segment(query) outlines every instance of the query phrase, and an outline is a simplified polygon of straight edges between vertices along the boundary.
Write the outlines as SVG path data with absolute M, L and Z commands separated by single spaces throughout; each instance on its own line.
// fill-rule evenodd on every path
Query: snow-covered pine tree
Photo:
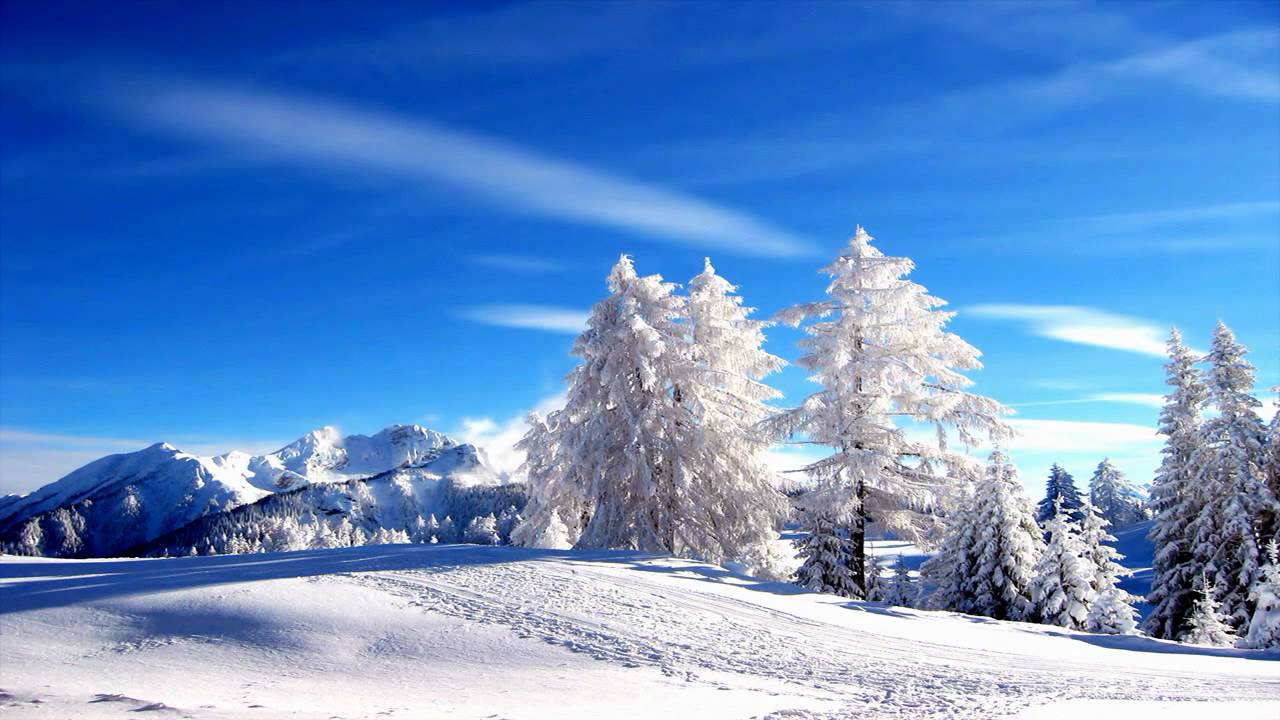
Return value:
M 1184 344 L 1180 332 L 1173 328 L 1168 343 L 1169 361 L 1166 365 L 1166 384 L 1172 387 L 1159 418 L 1158 432 L 1165 436 L 1162 461 L 1152 485 L 1151 498 L 1154 520 L 1149 536 L 1153 543 L 1153 582 L 1146 599 L 1154 608 L 1143 624 L 1143 631 L 1156 638 L 1175 639 L 1179 635 L 1194 601 L 1195 586 L 1203 570 L 1193 551 L 1192 527 L 1205 501 L 1195 482 L 1192 458 L 1200 444 L 1199 430 L 1202 410 L 1207 394 L 1193 354 Z
M 44 538 L 43 532 L 37 519 L 32 517 L 23 526 L 16 545 L 13 549 L 14 553 L 19 555 L 38 556 L 42 554 Z
M 757 426 L 774 411 L 764 402 L 782 395 L 759 380 L 783 367 L 785 361 L 763 350 L 765 322 L 749 318 L 754 309 L 744 306 L 733 285 L 717 274 L 708 257 L 702 272 L 690 281 L 687 309 L 691 368 L 676 388 L 678 403 L 690 409 L 702 434 L 683 461 L 688 479 L 686 503 L 691 506 L 676 531 L 683 552 L 713 563 L 739 559 L 759 575 L 781 576 L 781 560 L 772 546 L 788 508 L 786 498 L 774 488 L 773 474 L 763 459 L 771 441 Z
M 1280 403 L 1268 426 L 1263 457 L 1263 473 L 1268 491 L 1271 497 L 1280 499 Z M 1280 537 L 1280 510 L 1264 508 L 1258 523 L 1260 538 L 1273 538 Z M 1280 386 L 1272 387 L 1272 393 L 1280 396 Z
M 921 578 L 933 587 L 922 606 L 927 608 L 957 610 L 968 605 L 970 599 L 967 594 L 970 581 L 976 570 L 976 550 L 978 543 L 976 492 L 981 480 L 969 488 L 968 494 L 961 497 L 953 505 L 938 552 L 924 562 L 921 567 Z
M 865 587 L 854 585 L 852 574 L 848 570 L 852 551 L 846 528 L 838 527 L 835 520 L 825 515 L 825 508 L 804 509 L 808 531 L 796 543 L 801 564 L 794 574 L 795 584 L 813 591 L 855 598 L 855 593 L 865 593 Z
M 1117 586 L 1118 579 L 1132 573 L 1118 562 L 1124 558 L 1111 544 L 1117 539 L 1107 532 L 1108 522 L 1091 503 L 1086 502 L 1081 511 L 1083 515 L 1080 524 L 1080 541 L 1082 548 L 1082 558 L 1089 566 L 1092 572 L 1091 586 L 1095 595 L 1086 619 L 1085 629 L 1091 632 L 1111 634 L 1131 634 L 1136 632 L 1136 619 L 1138 614 L 1132 603 L 1136 598 Z
M 530 413 L 527 419 L 529 430 L 515 447 L 527 454 L 520 470 L 529 489 L 529 498 L 523 512 L 523 520 L 511 533 L 510 542 L 516 545 L 547 548 L 569 548 L 575 544 L 591 515 L 590 506 L 586 496 L 587 484 L 576 466 L 572 464 L 569 449 L 561 447 L 558 429 L 571 423 L 571 416 L 561 409 L 545 418 L 536 413 Z
M 1258 649 L 1273 648 L 1280 648 L 1280 553 L 1277 548 L 1277 542 L 1274 538 L 1269 541 L 1265 551 L 1266 562 L 1263 566 L 1261 576 L 1251 593 L 1255 608 L 1250 620 L 1246 635 L 1241 642 L 1242 647 Z
M 1092 588 L 1099 593 L 1114 585 L 1118 579 L 1132 574 L 1132 572 L 1119 563 L 1125 557 L 1117 551 L 1112 544 L 1117 538 L 1108 532 L 1109 522 L 1091 503 L 1087 502 L 1081 507 L 1081 519 L 1079 523 L 1079 537 L 1084 560 L 1089 564 Z
M 1008 411 L 993 400 L 965 391 L 972 382 L 961 371 L 980 368 L 977 350 L 944 328 L 954 314 L 939 309 L 945 302 L 927 294 L 926 288 L 903 278 L 915 268 L 910 258 L 885 256 L 871 245 L 872 237 L 859 227 L 847 250 L 821 271 L 832 278 L 827 288 L 828 300 L 793 307 L 778 316 L 793 327 L 809 319 L 798 364 L 812 372 L 811 379 L 823 387 L 797 407 L 773 417 L 765 424 L 777 438 L 803 437 L 809 443 L 835 448 L 833 454 L 806 467 L 817 485 L 809 502 L 822 508 L 806 514 L 803 521 L 810 532 L 823 528 L 848 536 L 846 567 L 805 568 L 806 576 L 831 572 L 820 584 L 846 589 L 851 597 L 865 597 L 865 535 L 867 518 L 872 516 L 888 530 L 905 539 L 922 540 L 934 526 L 933 508 L 950 493 L 948 472 L 967 458 L 946 448 L 947 429 L 955 429 L 963 445 L 973 447 L 983 439 L 999 441 L 1013 433 L 999 417 Z M 912 441 L 895 422 L 900 419 L 934 425 L 938 439 L 937 445 Z
M 919 590 L 917 584 L 911 580 L 908 569 L 900 554 L 894 565 L 894 573 L 891 580 L 886 581 L 887 586 L 883 598 L 887 604 L 900 607 L 915 607 L 918 601 Z
M 470 521 L 465 531 L 464 542 L 472 544 L 487 545 L 497 545 L 501 543 L 497 528 L 497 520 L 493 513 L 483 516 L 477 516 Z
M 1142 503 L 1138 492 L 1121 471 L 1113 465 L 1109 458 L 1104 458 L 1097 467 L 1089 485 L 1089 501 L 1110 525 L 1119 528 L 1144 520 Z
M 1073 520 L 1078 520 L 1080 516 L 1079 512 L 1082 502 L 1079 491 L 1071 474 L 1055 462 L 1051 467 L 1049 476 L 1046 483 L 1046 493 L 1044 498 L 1038 503 L 1036 520 L 1042 524 L 1049 520 L 1055 513 L 1056 502 L 1061 499 L 1063 509 L 1070 513 Z
M 459 542 L 459 529 L 456 522 L 448 513 L 440 523 L 437 535 L 438 542 L 444 544 L 455 543 Z
M 888 582 L 882 573 L 882 568 L 874 556 L 868 554 L 866 573 L 866 599 L 875 602 L 884 602 L 887 589 Z
M 932 606 L 1000 619 L 1023 620 L 1033 618 L 1034 610 L 1030 590 L 1034 570 L 1044 546 L 1039 526 L 1035 523 L 1033 506 L 1023 493 L 1016 469 L 1002 452 L 996 450 L 989 458 L 985 476 L 975 487 L 973 499 L 964 519 L 957 525 L 964 534 L 959 541 L 952 540 L 946 575 L 960 587 L 939 586 L 937 591 L 945 594 L 933 601 Z
M 1138 613 L 1132 604 L 1132 595 L 1114 585 L 1098 595 L 1091 605 L 1086 619 L 1085 628 L 1089 632 L 1120 635 L 1136 634 Z
M 1234 630 L 1220 611 L 1219 604 L 1215 599 L 1216 591 L 1207 575 L 1202 575 L 1195 591 L 1195 597 L 1177 639 L 1180 642 L 1202 645 L 1223 646 L 1233 645 L 1236 641 Z
M 1095 567 L 1084 557 L 1085 549 L 1080 541 L 1079 528 L 1066 507 L 1062 495 L 1054 499 L 1054 512 L 1043 525 L 1049 540 L 1037 563 L 1031 585 L 1031 596 L 1035 615 L 1041 622 L 1071 629 L 1083 629 L 1094 597 Z
M 583 361 L 572 373 L 566 406 L 555 415 L 554 439 L 557 447 L 550 473 L 541 479 L 571 486 L 582 478 L 581 493 L 591 514 L 574 545 L 581 548 L 624 548 L 655 552 L 688 553 L 677 530 L 689 524 L 692 506 L 687 495 L 690 479 L 685 461 L 694 454 L 701 435 L 690 408 L 677 398 L 677 388 L 689 377 L 689 343 L 680 321 L 685 303 L 659 275 L 638 277 L 630 258 L 623 255 L 608 277 L 609 296 L 594 306 L 586 330 L 577 340 L 572 353 Z M 556 512 L 562 522 L 566 513 Z
M 1195 484 L 1202 489 L 1204 504 L 1193 522 L 1194 542 L 1193 550 L 1202 566 L 1209 569 L 1211 580 L 1219 593 L 1216 598 L 1233 629 L 1244 632 L 1255 607 L 1249 596 L 1254 583 L 1259 579 L 1263 556 L 1257 527 L 1265 510 L 1274 511 L 1277 505 L 1266 484 L 1262 469 L 1264 427 L 1255 410 L 1261 404 L 1251 395 L 1254 383 L 1254 369 L 1244 356 L 1248 350 L 1238 343 L 1228 327 L 1219 321 L 1206 361 L 1209 366 L 1206 375 L 1209 397 L 1217 413 L 1202 424 L 1200 446 L 1192 458 Z

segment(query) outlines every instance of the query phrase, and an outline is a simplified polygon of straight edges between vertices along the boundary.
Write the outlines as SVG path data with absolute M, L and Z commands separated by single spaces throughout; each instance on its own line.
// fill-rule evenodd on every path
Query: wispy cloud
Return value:
M 1047 4 L 990 3 L 977 11 L 972 4 L 955 4 L 951 14 L 943 3 L 929 2 L 900 13 L 903 3 L 871 4 L 899 15 L 933 23 L 949 16 L 964 34 L 999 46 L 1006 37 L 1035 37 L 1034 41 L 1015 40 L 1013 50 L 1046 57 L 1056 65 L 1043 72 L 953 88 L 939 93 L 852 114 L 837 113 L 791 127 L 767 129 L 755 135 L 710 137 L 664 149 L 680 158 L 704 157 L 709 165 L 735 168 L 732 172 L 695 174 L 693 182 L 745 182 L 782 179 L 855 166 L 870 159 L 954 152 L 957 147 L 967 148 L 956 161 L 999 162 L 1079 162 L 1082 158 L 1133 154 L 1132 144 L 1090 142 L 1083 146 L 1020 144 L 1012 131 L 1062 115 L 1151 92 L 1265 105 L 1273 110 L 1280 99 L 1280 81 L 1273 71 L 1280 55 L 1274 28 L 1249 29 L 1188 40 L 1172 40 L 1149 35 L 1120 15 L 1088 12 L 1073 3 L 1068 12 L 1041 12 Z M 1167 153 L 1170 148 L 1156 145 L 1147 152 Z
M 1147 321 L 1088 307 L 1015 304 L 984 304 L 968 308 L 965 313 L 978 317 L 1013 320 L 1026 323 L 1036 335 L 1073 343 L 1107 348 L 1161 357 L 1165 356 L 1167 329 Z
M 1168 46 L 1101 65 L 1100 72 L 1109 77 L 1156 78 L 1210 96 L 1262 101 L 1271 104 L 1280 99 L 1280 77 L 1275 72 L 1274 64 L 1268 65 L 1257 62 L 1266 56 L 1274 59 L 1280 36 L 1273 27 L 1226 33 Z
M 763 256 L 787 257 L 805 255 L 811 250 L 805 240 L 754 217 L 679 193 L 542 155 L 510 144 L 430 123 L 326 101 L 258 91 L 211 86 L 191 81 L 144 81 L 112 86 L 104 96 L 108 107 L 143 126 L 178 136 L 217 143 L 238 150 L 248 150 L 309 167 L 346 168 L 457 189 L 509 209 L 567 221 L 626 231 L 664 241 Z
M 576 309 L 550 306 L 517 304 L 496 304 L 470 308 L 460 312 L 463 317 L 485 324 L 506 327 L 532 329 L 571 334 L 581 333 L 586 326 L 588 312 Z
M 1093 393 L 1087 397 L 1056 400 L 1036 401 L 1017 403 L 1009 403 L 1010 407 L 1028 407 L 1102 403 L 1108 403 L 1131 404 L 1157 408 L 1164 407 L 1165 397 L 1157 393 L 1115 392 Z
M 1096 215 L 1067 222 L 1074 224 L 1083 224 L 1086 229 L 1095 232 L 1120 233 L 1138 232 L 1185 224 L 1210 221 L 1243 219 L 1280 213 L 1280 200 L 1225 203 L 1135 212 Z
M 1018 433 L 1015 439 L 1010 443 L 1011 447 L 1022 450 L 1049 451 L 1067 453 L 1084 451 L 1098 455 L 1158 448 L 1162 443 L 1153 426 L 1122 423 L 1016 418 L 1009 421 Z
M 467 260 L 474 264 L 510 272 L 527 273 L 531 274 L 556 272 L 565 269 L 564 264 L 556 261 L 543 258 L 502 254 L 471 255 Z

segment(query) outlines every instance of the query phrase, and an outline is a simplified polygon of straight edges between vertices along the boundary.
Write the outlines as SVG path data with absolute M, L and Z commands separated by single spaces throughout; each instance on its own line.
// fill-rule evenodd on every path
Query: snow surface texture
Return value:
M 214 457 L 192 456 L 162 442 L 137 452 L 103 457 L 28 495 L 0 498 L 0 540 L 21 543 L 28 521 L 35 519 L 39 528 L 35 547 L 22 550 L 56 556 L 115 556 L 205 516 L 249 504 L 279 492 L 292 490 L 314 483 L 331 483 L 366 477 L 404 466 L 425 466 L 438 475 L 465 475 L 476 482 L 497 482 L 473 446 L 459 444 L 440 433 L 415 425 L 396 425 L 371 436 L 355 435 L 343 437 L 332 426 L 317 430 L 269 455 L 253 456 L 237 451 Z
M 1197 717 L 1280 717 L 1280 653 L 1193 647 L 1139 637 L 1097 636 L 1044 626 L 893 608 L 804 592 L 792 585 L 760 582 L 706 564 L 621 552 L 582 552 L 465 546 L 382 545 L 294 553 L 169 559 L 84 561 L 5 557 L 0 563 L 0 698 L 9 717 L 363 718 L 367 717 L 624 718 L 906 718 L 1081 717 L 1139 716 L 1193 709 Z

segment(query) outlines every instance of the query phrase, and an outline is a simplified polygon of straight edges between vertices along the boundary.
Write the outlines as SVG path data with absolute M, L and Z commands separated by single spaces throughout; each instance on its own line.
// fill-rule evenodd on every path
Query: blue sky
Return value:
M 1104 454 L 1145 483 L 1160 447 L 1151 433 L 1163 380 L 1159 351 L 1170 323 L 1201 348 L 1221 317 L 1253 351 L 1262 389 L 1280 383 L 1280 12 L 1276 3 L 569 3 L 210 3 L 6 3 L 0 10 L 0 492 L 28 491 L 95 457 L 163 439 L 194 452 L 267 451 L 325 423 L 366 434 L 391 423 L 423 423 L 491 446 L 500 463 L 525 411 L 550 405 L 573 361 L 567 354 L 578 318 L 603 292 L 603 276 L 621 251 L 634 255 L 639 270 L 682 282 L 697 273 L 706 254 L 764 315 L 822 294 L 817 272 L 861 223 L 887 253 L 913 257 L 918 280 L 960 312 L 951 327 L 985 353 L 977 389 L 1015 407 L 1024 433 L 1014 455 L 1034 487 L 1055 458 L 1083 477 Z M 793 401 L 813 389 L 794 367 L 771 379 Z M 794 359 L 796 332 L 773 329 L 768 349 Z

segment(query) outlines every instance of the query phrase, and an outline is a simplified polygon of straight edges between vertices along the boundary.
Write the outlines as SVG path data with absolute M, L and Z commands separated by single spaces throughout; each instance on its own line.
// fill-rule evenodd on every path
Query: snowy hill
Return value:
M 497 481 L 474 446 L 461 446 L 443 434 L 415 425 L 397 425 L 371 436 L 357 435 L 342 437 L 332 426 L 317 430 L 269 455 L 255 456 L 236 451 L 213 457 L 190 455 L 162 442 L 139 451 L 101 458 L 28 495 L 0 500 L 0 543 L 22 553 L 72 557 L 112 555 L 156 538 L 206 516 L 249 504 L 278 492 L 294 490 L 311 484 L 342 482 L 408 466 L 433 465 L 436 474 L 466 474 L 484 483 Z
M 555 718 L 1005 718 L 1228 717 L 1242 719 L 1280 717 L 1280 654 L 1189 646 L 1142 638 L 1092 635 L 1043 626 L 889 607 L 804 592 L 791 585 L 760 582 L 700 563 L 621 552 L 590 553 L 467 546 L 382 545 L 309 552 L 170 559 L 89 561 L 5 557 L 0 562 L 0 661 L 6 715 L 16 718 L 122 718 L 144 716 L 209 718 Z

